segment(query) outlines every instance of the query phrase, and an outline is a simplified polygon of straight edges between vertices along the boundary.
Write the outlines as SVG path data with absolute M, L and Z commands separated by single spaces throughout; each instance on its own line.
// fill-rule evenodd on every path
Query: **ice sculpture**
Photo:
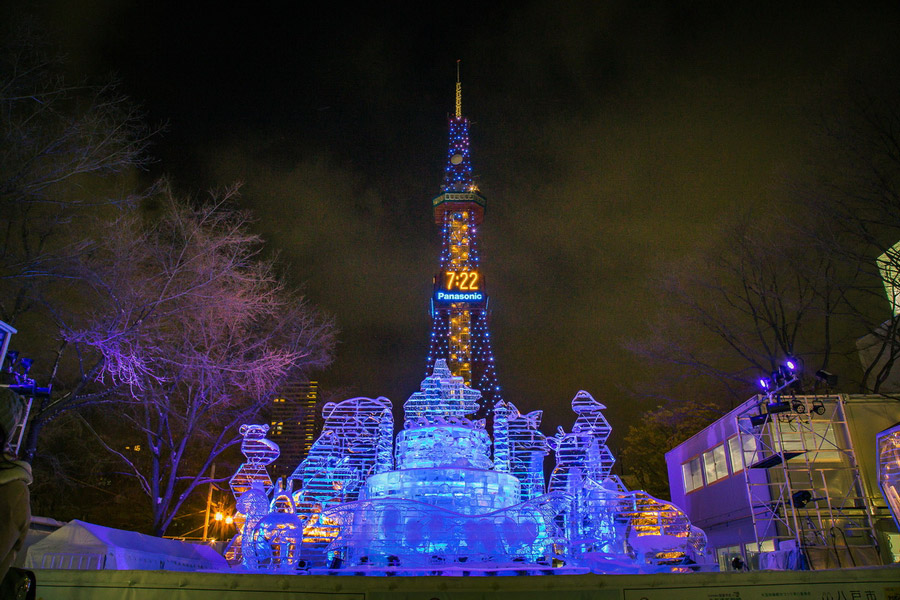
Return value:
M 252 570 L 258 567 L 258 556 L 262 551 L 250 541 L 257 525 L 270 512 L 268 497 L 261 482 L 255 481 L 250 488 L 236 497 L 236 513 L 235 524 L 238 532 L 231 541 L 225 555 L 229 561 L 241 563 L 245 567 Z
M 397 436 L 396 469 L 371 476 L 365 484 L 363 500 L 341 505 L 327 512 L 340 523 L 340 533 L 328 549 L 340 558 L 342 566 L 357 569 L 380 569 L 401 568 L 405 570 L 474 569 L 500 563 L 531 563 L 552 558 L 553 546 L 563 540 L 554 518 L 566 501 L 560 494 L 521 502 L 521 481 L 506 468 L 497 469 L 490 457 L 491 441 L 482 420 L 473 421 L 468 417 L 478 409 L 479 391 L 464 387 L 462 377 L 452 376 L 444 360 L 437 360 L 433 371 L 406 403 L 404 430 Z
M 556 466 L 551 475 L 549 490 L 573 493 L 580 489 L 585 478 L 589 478 L 596 482 L 606 480 L 615 460 L 605 444 L 612 430 L 602 413 L 606 407 L 594 399 L 588 392 L 579 391 L 573 399 L 571 405 L 574 412 L 578 415 L 571 433 L 566 434 L 560 426 L 557 436 L 548 439 L 549 446 L 556 452 Z
M 239 468 L 229 482 L 232 491 L 236 498 L 241 494 L 251 488 L 254 482 L 261 482 L 266 493 L 271 490 L 273 483 L 265 467 L 277 459 L 280 453 L 279 447 L 273 442 L 264 437 L 269 430 L 269 425 L 242 425 L 239 430 L 243 438 L 241 448 L 246 460 Z
M 543 412 L 522 413 L 510 402 L 500 401 L 493 407 L 493 442 L 483 419 L 473 420 L 481 393 L 464 385 L 462 377 L 452 376 L 444 360 L 437 360 L 433 371 L 404 405 L 404 425 L 394 444 L 391 405 L 387 399 L 358 398 L 324 405 L 325 428 L 308 455 L 282 487 L 281 481 L 266 488 L 260 477 L 238 497 L 239 506 L 247 508 L 245 568 L 291 573 L 302 567 L 312 573 L 417 574 L 475 574 L 507 570 L 517 573 L 583 572 L 612 573 L 695 570 L 704 562 L 705 536 L 675 507 L 639 491 L 628 491 L 611 471 L 615 459 L 605 444 L 611 429 L 603 413 L 605 406 L 581 390 L 570 403 L 577 416 L 571 432 L 548 438 L 538 430 Z M 543 460 L 552 448 L 557 456 L 548 491 L 544 489 Z M 265 445 L 245 439 L 251 453 Z
M 538 430 L 543 411 L 534 411 L 525 415 L 521 414 L 511 402 L 500 401 L 495 406 L 495 423 L 494 427 L 495 443 L 495 470 L 508 470 L 520 481 L 522 501 L 539 497 L 544 494 L 544 480 L 543 465 L 545 456 L 549 453 L 550 449 L 546 436 Z M 502 466 L 497 464 L 502 461 Z
M 876 439 L 877 461 L 877 475 L 880 488 L 896 524 L 900 528 L 900 423 L 877 434 Z
M 579 391 L 573 399 L 571 406 L 577 417 L 571 433 L 565 433 L 561 427 L 556 437 L 547 440 L 556 453 L 557 463 L 552 474 L 549 487 L 551 491 L 564 491 L 570 499 L 570 504 L 561 516 L 567 541 L 566 556 L 590 567 L 592 571 L 600 573 L 648 572 L 700 568 L 691 566 L 705 561 L 706 538 L 702 531 L 692 526 L 682 510 L 640 491 L 627 491 L 620 480 L 610 473 L 615 460 L 605 443 L 612 429 L 601 412 L 606 408 L 585 391 Z
M 271 511 L 257 523 L 256 527 L 252 530 L 249 542 L 255 553 L 254 560 L 257 568 L 275 572 L 288 573 L 295 572 L 300 560 L 302 543 L 304 535 L 304 522 L 295 513 L 293 502 L 286 494 L 274 498 L 270 507 Z
M 325 548 L 337 534 L 336 523 L 325 515 L 326 508 L 357 500 L 362 486 L 369 476 L 392 469 L 393 429 L 392 404 L 384 396 L 376 399 L 359 397 L 337 403 L 329 402 L 323 406 L 324 427 L 323 432 L 313 445 L 308 455 L 288 479 L 296 513 L 304 523 L 304 560 L 310 562 L 323 561 Z
M 244 539 L 243 530 L 252 531 L 253 526 L 268 512 L 268 492 L 273 488 L 273 483 L 267 471 L 266 467 L 277 459 L 280 453 L 278 445 L 265 437 L 269 429 L 269 425 L 245 424 L 240 427 L 239 433 L 243 436 L 241 450 L 246 459 L 231 478 L 229 484 L 237 503 L 235 522 L 238 532 L 232 539 L 226 552 L 226 559 L 241 562 L 250 568 L 256 568 L 255 557 L 252 551 L 247 559 L 249 564 L 244 561 L 243 543 Z M 249 527 L 245 527 L 245 521 L 252 523 Z

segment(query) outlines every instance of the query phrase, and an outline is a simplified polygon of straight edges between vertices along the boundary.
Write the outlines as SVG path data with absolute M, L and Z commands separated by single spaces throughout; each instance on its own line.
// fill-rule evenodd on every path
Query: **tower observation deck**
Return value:
M 478 243 L 478 230 L 483 221 L 486 201 L 476 185 L 470 156 L 468 120 L 461 114 L 461 86 L 458 76 L 456 86 L 456 114 L 449 118 L 449 140 L 442 190 L 432 201 L 435 222 L 440 228 L 442 242 L 439 271 L 434 278 L 434 292 L 431 302 L 432 325 L 427 370 L 431 374 L 436 360 L 445 358 L 452 375 L 463 377 L 464 385 L 482 390 L 481 409 L 488 412 L 501 397 L 497 381 L 488 325 L 489 311 L 484 277 L 481 270 Z

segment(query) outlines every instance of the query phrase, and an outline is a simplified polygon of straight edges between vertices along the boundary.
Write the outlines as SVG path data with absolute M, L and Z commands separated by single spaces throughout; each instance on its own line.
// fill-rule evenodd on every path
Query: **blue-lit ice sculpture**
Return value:
M 506 466 L 498 470 L 491 458 L 491 441 L 483 420 L 469 419 L 478 408 L 479 391 L 464 386 L 462 377 L 452 376 L 444 360 L 437 360 L 433 373 L 404 405 L 405 423 L 396 443 L 396 469 L 373 475 L 367 480 L 359 501 L 334 507 L 326 513 L 338 521 L 340 532 L 328 549 L 340 559 L 341 567 L 365 572 L 400 569 L 407 573 L 495 568 L 503 563 L 515 568 L 543 561 L 550 565 L 554 546 L 563 542 L 562 532 L 553 520 L 567 500 L 562 494 L 545 495 L 522 502 L 522 483 Z
M 682 511 L 639 491 L 628 491 L 611 471 L 615 459 L 605 444 L 611 429 L 602 412 L 606 408 L 583 390 L 571 402 L 577 418 L 571 432 L 548 438 L 539 431 L 541 411 L 522 414 L 512 403 L 500 401 L 494 406 L 493 441 L 483 419 L 473 420 L 481 393 L 464 385 L 462 377 L 452 376 L 444 360 L 438 360 L 432 373 L 404 405 L 404 428 L 397 436 L 394 456 L 392 404 L 386 399 L 357 398 L 324 406 L 325 425 L 321 436 L 284 486 L 265 487 L 261 480 L 238 496 L 238 504 L 256 512 L 246 516 L 243 565 L 246 569 L 286 572 L 388 574 L 450 574 L 583 572 L 614 573 L 697 570 L 706 562 L 704 533 L 691 525 Z M 544 489 L 543 461 L 552 448 L 557 457 L 548 490 Z M 259 514 L 263 494 L 268 513 Z

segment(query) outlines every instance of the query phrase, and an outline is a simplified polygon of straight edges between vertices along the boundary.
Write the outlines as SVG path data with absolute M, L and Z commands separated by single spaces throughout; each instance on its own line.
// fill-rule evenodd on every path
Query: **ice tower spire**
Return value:
M 431 304 L 432 326 L 427 372 L 431 373 L 437 360 L 445 359 L 452 374 L 462 377 L 465 385 L 482 391 L 482 412 L 487 412 L 501 399 L 496 377 L 488 327 L 488 304 L 478 247 L 478 228 L 483 220 L 486 201 L 476 185 L 470 156 L 468 120 L 462 116 L 459 65 L 457 60 L 456 113 L 448 119 L 449 135 L 446 164 L 441 192 L 432 199 L 435 221 L 441 228 L 442 246 L 439 271 L 434 280 L 434 293 Z

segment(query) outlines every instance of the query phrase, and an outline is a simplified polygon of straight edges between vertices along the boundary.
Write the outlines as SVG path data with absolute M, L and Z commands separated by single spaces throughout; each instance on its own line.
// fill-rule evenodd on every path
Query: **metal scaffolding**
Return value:
M 743 467 L 758 552 L 770 551 L 790 553 L 813 568 L 842 567 L 880 564 L 874 526 L 873 509 L 864 491 L 858 463 L 847 423 L 844 397 L 836 395 L 826 396 L 760 396 L 758 404 L 736 415 L 736 424 L 741 440 Z M 806 565 L 794 564 L 798 569 Z

